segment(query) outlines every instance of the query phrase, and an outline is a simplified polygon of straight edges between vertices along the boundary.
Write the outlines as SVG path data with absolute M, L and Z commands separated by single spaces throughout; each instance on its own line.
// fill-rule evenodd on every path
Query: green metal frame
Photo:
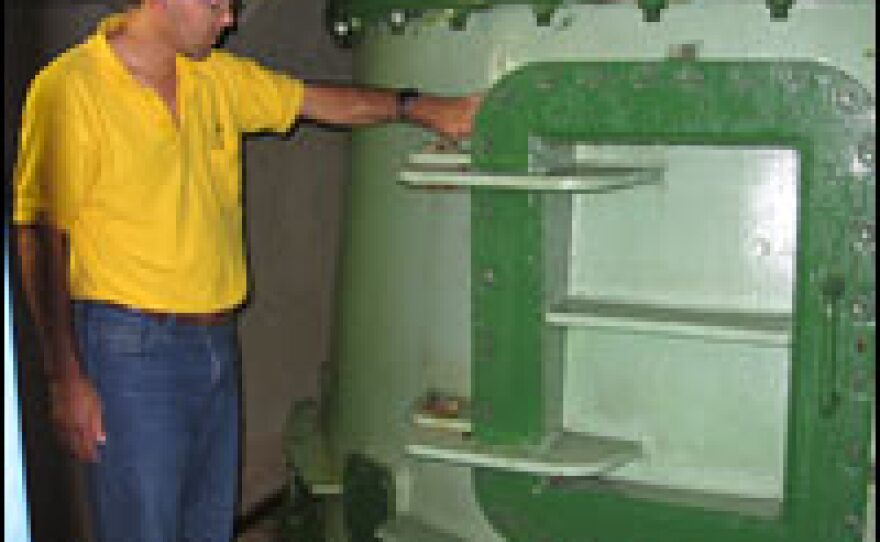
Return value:
M 662 62 L 564 63 L 532 64 L 503 78 L 489 93 L 479 114 L 472 142 L 474 166 L 483 171 L 521 173 L 527 171 L 529 137 L 595 143 L 789 147 L 800 156 L 797 266 L 786 471 L 782 517 L 775 520 L 629 497 L 613 491 L 575 489 L 545 484 L 527 475 L 476 470 L 475 485 L 481 505 L 494 526 L 510 541 L 633 542 L 860 542 L 869 472 L 869 446 L 874 366 L 875 111 L 873 97 L 856 80 L 833 68 L 809 62 Z M 473 189 L 472 205 L 473 399 L 476 437 L 490 443 L 536 443 L 552 428 L 545 427 L 547 402 L 542 353 L 549 332 L 543 320 L 542 206 L 539 193 Z

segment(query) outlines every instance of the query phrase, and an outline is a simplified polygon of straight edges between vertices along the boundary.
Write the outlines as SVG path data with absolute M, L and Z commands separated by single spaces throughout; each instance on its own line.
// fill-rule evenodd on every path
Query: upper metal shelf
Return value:
M 441 152 L 423 152 L 410 155 L 409 160 L 400 173 L 400 182 L 414 187 L 437 188 L 449 188 L 460 187 L 517 190 L 595 193 L 610 192 L 642 185 L 662 183 L 666 163 L 622 164 L 599 163 L 595 164 L 577 164 L 540 173 L 525 173 L 521 174 L 482 172 L 472 168 L 469 155 L 465 153 Z

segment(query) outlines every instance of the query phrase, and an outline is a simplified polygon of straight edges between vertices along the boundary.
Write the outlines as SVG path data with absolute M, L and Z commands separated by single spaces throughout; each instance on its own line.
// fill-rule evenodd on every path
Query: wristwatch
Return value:
M 408 118 L 409 110 L 414 102 L 422 95 L 417 89 L 411 88 L 407 88 L 396 91 L 396 115 L 398 120 L 404 120 Z

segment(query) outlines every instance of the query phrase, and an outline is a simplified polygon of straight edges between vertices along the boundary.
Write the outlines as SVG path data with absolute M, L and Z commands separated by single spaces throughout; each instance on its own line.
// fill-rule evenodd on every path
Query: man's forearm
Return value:
M 429 95 L 420 95 L 416 98 L 407 101 L 407 107 L 401 109 L 397 91 L 386 89 L 374 89 L 358 87 L 345 87 L 321 85 L 306 85 L 303 103 L 302 116 L 323 123 L 351 126 L 362 126 L 386 122 L 401 121 L 417 124 L 444 136 L 456 138 L 465 137 L 471 133 L 474 115 L 481 101 L 481 96 L 450 97 Z
M 16 228 L 21 280 L 26 299 L 40 342 L 45 369 L 50 379 L 80 376 L 81 372 L 74 333 L 68 275 L 69 249 L 67 235 L 58 229 L 47 226 L 20 226 Z
M 317 85 L 311 85 L 306 88 L 306 93 L 303 106 L 303 114 L 307 117 L 324 123 L 351 126 L 366 125 L 397 120 L 397 103 L 396 96 L 392 91 L 352 87 Z

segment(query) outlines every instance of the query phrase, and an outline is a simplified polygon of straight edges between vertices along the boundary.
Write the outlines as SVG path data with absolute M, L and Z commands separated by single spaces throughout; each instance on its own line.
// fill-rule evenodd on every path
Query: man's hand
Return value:
M 52 419 L 61 438 L 77 459 L 94 462 L 98 460 L 97 445 L 105 440 L 100 399 L 92 383 L 83 376 L 73 329 L 68 273 L 69 243 L 65 232 L 54 227 L 42 224 L 15 227 L 22 284 L 42 350 L 42 355 L 49 381 Z
M 482 94 L 460 97 L 422 96 L 412 104 L 411 110 L 407 116 L 413 121 L 420 124 L 442 136 L 452 139 L 462 139 L 470 136 L 473 128 L 474 118 L 483 100 Z
M 50 380 L 50 386 L 52 417 L 61 439 L 76 458 L 82 461 L 94 462 L 98 461 L 98 445 L 105 443 L 106 437 L 104 430 L 101 403 L 93 383 L 82 375 L 69 375 Z

